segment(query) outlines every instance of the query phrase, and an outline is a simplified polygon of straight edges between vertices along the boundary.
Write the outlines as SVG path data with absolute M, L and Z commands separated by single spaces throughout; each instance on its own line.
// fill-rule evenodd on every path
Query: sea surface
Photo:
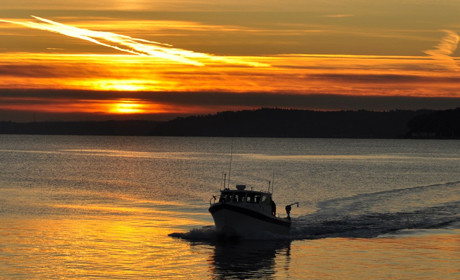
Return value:
M 460 279 L 460 141 L 426 140 L 289 139 L 231 138 L 50 136 L 0 135 L 0 279 L 417 279 Z M 211 215 L 207 211 L 211 198 L 222 188 L 224 172 L 232 184 L 245 184 L 256 190 L 267 190 L 271 180 L 280 216 L 286 215 L 282 210 L 287 203 L 299 202 L 301 206 L 292 208 L 293 225 L 290 239 L 262 237 L 256 240 L 219 240 L 216 236 Z

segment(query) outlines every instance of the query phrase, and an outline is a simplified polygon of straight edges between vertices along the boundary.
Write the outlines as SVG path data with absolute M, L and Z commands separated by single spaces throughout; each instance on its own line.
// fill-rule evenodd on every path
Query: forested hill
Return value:
M 460 108 L 450 110 L 437 111 L 425 110 L 414 111 L 398 110 L 386 112 L 360 111 L 346 111 L 328 112 L 301 110 L 277 109 L 265 109 L 238 111 L 230 111 L 209 115 L 183 117 L 164 122 L 135 120 L 129 121 L 77 122 L 36 122 L 26 123 L 0 122 L 0 134 L 99 135 L 178 136 L 216 136 L 239 137 L 287 137 L 332 138 L 425 138 L 448 139 L 460 139 Z
M 414 111 L 398 110 L 386 112 L 358 111 L 346 111 L 328 112 L 301 110 L 275 109 L 264 109 L 233 112 L 222 112 L 214 115 L 196 116 L 175 119 L 158 125 L 153 131 L 153 135 L 186 136 L 218 136 L 241 137 L 299 137 L 322 138 L 454 138 L 460 138 L 460 108 L 454 110 L 440 111 L 432 111 L 424 110 Z M 442 131 L 438 131 L 439 127 L 442 127 Z M 436 124 L 444 124 L 443 127 Z

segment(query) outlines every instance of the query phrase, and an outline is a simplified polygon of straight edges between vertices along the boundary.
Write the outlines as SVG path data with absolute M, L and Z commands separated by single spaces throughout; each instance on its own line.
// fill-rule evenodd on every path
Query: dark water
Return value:
M 115 279 L 172 278 L 209 279 L 360 279 L 459 279 L 460 253 L 460 141 L 296 139 L 259 139 L 127 137 L 33 136 L 0 135 L 0 279 Z M 230 145 L 233 145 L 232 184 L 244 183 L 257 189 L 266 189 L 275 172 L 274 196 L 279 206 L 298 200 L 302 207 L 292 209 L 293 227 L 290 239 L 222 241 L 216 239 L 211 217 L 207 210 L 210 198 L 219 191 L 223 171 L 228 173 Z

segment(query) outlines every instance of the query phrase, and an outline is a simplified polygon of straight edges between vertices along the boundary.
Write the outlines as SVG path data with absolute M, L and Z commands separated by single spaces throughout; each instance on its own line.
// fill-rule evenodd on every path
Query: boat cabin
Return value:
M 230 204 L 239 207 L 247 208 L 252 209 L 257 209 L 257 211 L 271 213 L 271 215 L 276 216 L 276 205 L 272 198 L 272 194 L 268 192 L 256 191 L 250 190 L 246 190 L 246 185 L 236 185 L 236 190 L 231 190 L 228 188 L 221 190 L 221 194 L 219 199 L 218 204 Z

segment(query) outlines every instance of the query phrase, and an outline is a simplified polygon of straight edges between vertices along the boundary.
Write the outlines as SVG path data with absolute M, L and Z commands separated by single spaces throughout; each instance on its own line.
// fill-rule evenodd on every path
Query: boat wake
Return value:
M 452 227 L 457 227 L 460 220 L 460 181 L 448 183 L 402 189 L 358 195 L 351 197 L 324 201 L 318 205 L 319 210 L 311 215 L 303 216 L 293 220 L 293 225 L 291 232 L 291 239 L 311 239 L 331 237 L 355 237 L 370 238 L 407 229 L 428 229 Z
M 360 238 L 372 238 L 391 233 L 396 234 L 405 230 L 420 230 L 446 228 L 460 228 L 460 181 L 448 183 L 378 192 L 325 201 L 318 204 L 318 211 L 312 214 L 293 218 L 290 236 L 290 240 L 315 239 L 337 237 Z M 216 241 L 220 238 L 214 226 L 209 226 L 182 233 L 174 233 L 170 236 L 192 241 Z M 286 237 L 262 234 L 255 239 L 282 239 Z

